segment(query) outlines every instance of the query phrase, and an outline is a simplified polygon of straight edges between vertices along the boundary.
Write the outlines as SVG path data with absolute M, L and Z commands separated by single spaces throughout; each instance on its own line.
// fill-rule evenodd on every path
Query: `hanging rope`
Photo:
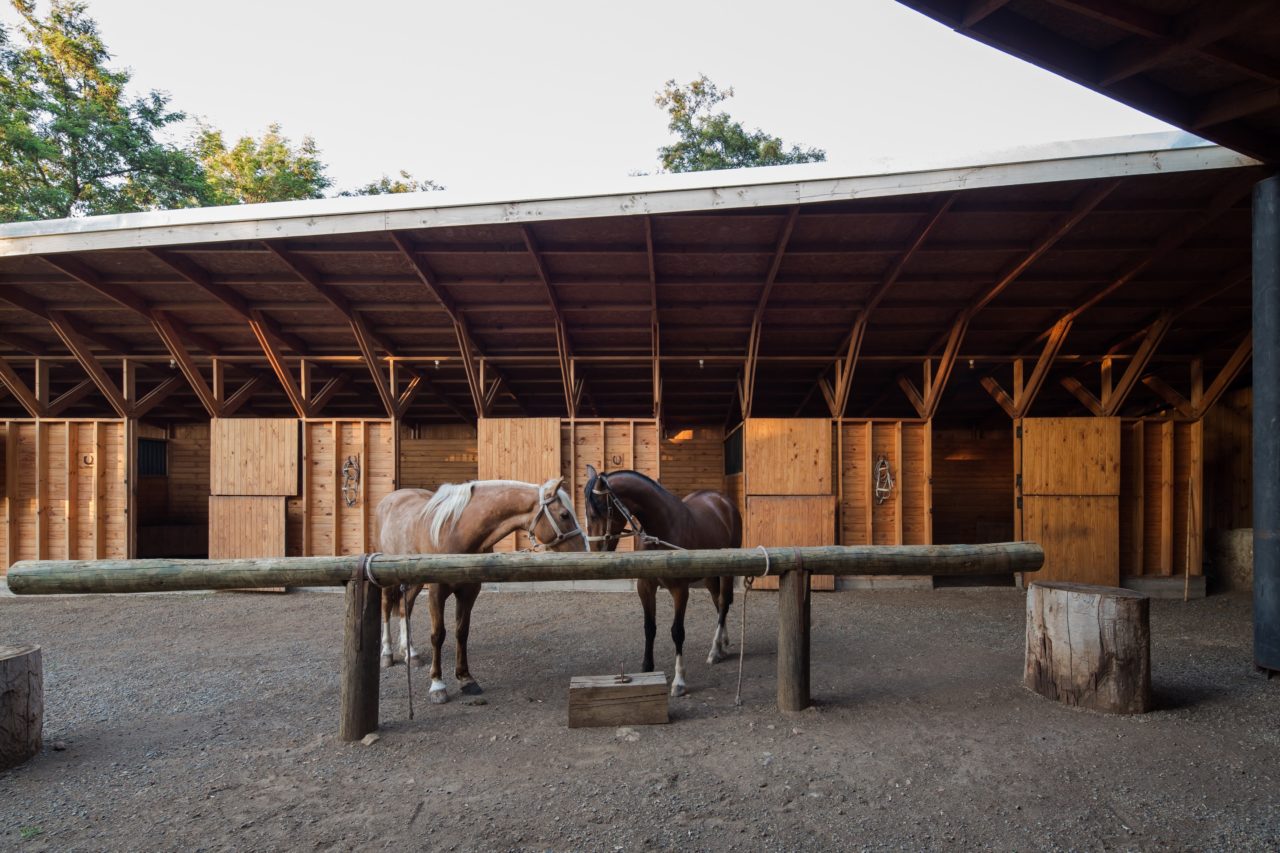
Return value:
M 752 588 L 754 577 L 744 577 L 743 591 L 742 612 L 740 623 L 740 634 L 739 655 L 736 692 L 735 697 L 735 706 L 741 706 L 741 692 L 745 646 L 745 634 L 747 619 L 747 604 L 748 592 Z M 757 549 L 763 553 L 765 560 L 765 571 L 760 577 L 768 576 L 770 571 L 770 560 L 768 550 L 762 545 L 758 545 Z
M 887 457 L 881 455 L 877 461 L 875 473 L 874 495 L 877 504 L 884 504 L 891 495 L 895 482 Z

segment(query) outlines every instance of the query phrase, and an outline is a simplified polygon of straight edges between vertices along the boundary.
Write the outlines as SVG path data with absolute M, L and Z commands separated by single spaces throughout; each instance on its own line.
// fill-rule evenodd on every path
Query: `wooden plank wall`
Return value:
M 1123 459 L 1119 510 L 1121 571 L 1125 575 L 1166 576 L 1202 573 L 1204 516 L 1204 422 L 1177 422 L 1166 420 L 1137 420 L 1123 424 L 1121 451 Z
M 1022 537 L 1042 544 L 1046 555 L 1044 567 L 1035 575 L 1034 580 L 1061 580 L 1116 586 L 1120 581 L 1120 507 L 1122 487 L 1122 427 L 1118 418 L 1027 418 L 1015 423 L 1015 430 L 1021 428 L 1022 511 L 1020 515 Z
M 290 419 L 221 418 L 211 421 L 211 493 L 217 495 L 298 495 L 298 420 Z
M 584 493 L 586 482 L 586 465 L 591 464 L 599 471 L 636 470 L 656 480 L 661 480 L 658 424 L 651 420 L 576 420 L 561 421 L 561 473 L 565 478 L 565 486 L 570 491 L 580 523 L 585 529 L 586 522 Z M 634 551 L 633 539 L 619 541 L 618 551 Z
M 442 484 L 467 482 L 478 478 L 477 431 L 472 425 L 423 425 L 400 439 L 400 483 L 402 487 L 435 490 Z
M 214 495 L 207 498 L 210 522 L 209 559 L 235 559 L 285 556 L 286 528 L 285 496 L 220 496 Z
M 1242 388 L 1225 395 L 1204 416 L 1203 454 L 1204 474 L 1203 504 L 1205 509 L 1204 528 L 1226 530 L 1252 527 L 1252 388 Z
M 289 501 L 287 547 L 289 555 L 314 556 L 361 554 L 377 550 L 376 506 L 383 498 L 397 487 L 397 457 L 395 424 L 389 420 L 302 421 L 302 462 L 303 478 L 301 494 Z M 349 458 L 359 463 L 360 473 L 354 506 L 348 506 L 342 492 L 344 480 L 343 467 Z
M 985 431 L 972 429 L 934 428 L 932 432 L 933 460 L 933 544 L 962 544 L 1011 541 L 1013 537 L 1014 476 L 1011 463 L 1013 451 L 1010 429 L 1006 428 Z
M 832 544 L 835 521 L 836 496 L 832 495 L 754 495 L 746 497 L 748 508 L 743 536 L 743 547 L 753 548 L 760 545 L 767 547 L 819 546 Z M 835 590 L 835 578 L 831 575 L 812 575 L 810 581 L 811 590 Z M 778 577 L 758 577 L 753 583 L 753 589 L 777 590 Z
M 167 516 L 170 521 L 206 525 L 208 520 L 210 488 L 211 434 L 210 423 L 175 424 L 169 428 L 168 447 L 168 497 Z
M 931 425 L 925 422 L 844 420 L 840 435 L 841 446 L 833 456 L 840 462 L 839 544 L 931 544 L 933 535 L 932 509 L 933 499 L 930 480 L 931 453 Z M 886 459 L 894 479 L 893 491 L 885 501 L 878 504 L 874 496 L 875 471 L 881 456 Z
M 519 418 L 515 419 L 481 419 L 478 424 L 478 479 L 508 479 L 541 484 L 547 480 L 562 473 L 562 447 L 561 422 L 559 418 Z M 529 545 L 521 532 L 506 538 L 495 547 L 495 551 L 508 551 Z
M 122 421 L 45 420 L 41 421 L 7 421 L 0 424 L 0 436 L 3 440 L 4 523 L 0 543 L 0 562 L 4 568 L 22 559 L 94 559 L 127 557 L 129 545 L 126 480 L 125 425 Z
M 723 491 L 725 487 L 724 429 L 719 426 L 683 428 L 663 437 L 661 445 L 661 457 L 660 461 L 662 485 L 674 494 L 683 497 L 695 491 L 705 489 Z
M 832 475 L 832 424 L 829 419 L 799 418 L 751 418 L 745 422 L 744 453 L 744 468 L 747 495 L 817 495 L 834 493 Z

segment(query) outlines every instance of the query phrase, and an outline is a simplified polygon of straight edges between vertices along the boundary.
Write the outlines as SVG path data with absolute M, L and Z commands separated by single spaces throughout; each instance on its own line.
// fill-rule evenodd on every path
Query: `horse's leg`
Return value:
M 650 579 L 638 579 L 636 589 L 642 604 L 644 615 L 644 632 L 645 642 L 642 672 L 650 672 L 654 670 L 654 644 L 656 633 L 656 598 L 657 582 Z
M 431 680 L 429 698 L 432 703 L 441 704 L 449 700 L 442 677 L 441 661 L 442 647 L 445 638 L 444 615 L 445 602 L 449 594 L 444 584 L 429 584 L 428 603 L 432 626 L 431 640 L 433 649 L 430 674 Z
M 688 582 L 677 582 L 669 581 L 668 588 L 672 596 L 674 613 L 671 629 L 671 636 L 676 649 L 675 665 L 671 691 L 672 696 L 678 697 L 686 694 L 682 653 L 683 644 L 685 636 L 684 621 L 688 598 Z
M 419 667 L 423 665 L 423 661 L 419 656 L 417 650 L 411 645 L 409 624 L 416 599 L 422 588 L 421 584 L 408 587 L 401 597 L 401 645 L 404 651 L 405 661 Z
M 394 662 L 393 653 L 390 637 L 390 621 L 394 613 L 396 602 L 396 592 L 390 589 L 382 589 L 380 593 L 381 599 L 381 638 L 380 665 L 383 669 L 392 667 Z
M 725 622 L 728 607 L 725 597 L 723 579 L 719 577 L 706 578 L 705 584 L 711 594 L 718 613 L 718 619 L 707 661 L 709 665 L 717 663 L 727 655 L 727 632 Z M 728 593 L 731 601 L 731 587 Z
M 726 623 L 728 614 L 734 599 L 734 577 L 730 576 L 720 577 L 721 595 L 718 602 L 719 608 L 718 618 L 721 641 L 721 651 L 723 656 L 728 657 L 730 644 L 729 633 Z
M 456 654 L 456 677 L 459 683 L 461 692 L 468 695 L 477 695 L 484 692 L 477 681 L 470 675 L 467 654 L 467 645 L 472 608 L 481 590 L 480 584 L 460 584 L 455 588 L 456 602 L 456 625 L 455 632 Z

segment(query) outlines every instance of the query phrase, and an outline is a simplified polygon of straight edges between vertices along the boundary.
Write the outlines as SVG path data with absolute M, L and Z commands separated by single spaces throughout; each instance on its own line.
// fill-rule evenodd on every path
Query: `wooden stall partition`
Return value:
M 175 424 L 169 428 L 168 445 L 168 514 L 171 519 L 206 526 L 208 517 L 208 497 L 210 493 L 211 439 L 211 426 L 207 421 L 187 424 Z
M 1227 394 L 1203 417 L 1203 461 L 1204 475 L 1203 502 L 1205 513 L 1202 519 L 1204 529 L 1228 530 L 1252 527 L 1252 388 L 1242 388 Z
M 213 495 L 208 498 L 210 530 L 209 545 L 209 559 L 242 559 L 286 556 L 286 498 L 282 496 L 223 496 Z
M 11 420 L 2 423 L 4 503 L 3 546 L 0 551 L 3 568 L 21 559 L 96 559 L 129 557 L 130 496 L 126 487 L 127 444 L 125 422 L 117 420 L 57 420 L 25 421 Z
M 217 418 L 211 422 L 211 495 L 269 495 L 298 496 L 299 422 L 293 419 Z
M 744 523 L 744 534 L 745 536 L 746 510 L 746 497 L 744 485 L 744 475 L 741 472 L 734 474 L 724 476 L 723 490 L 737 506 Z
M 562 449 L 561 422 L 559 418 L 526 418 L 504 419 L 482 418 L 478 423 L 478 479 L 507 479 L 540 483 L 562 472 Z M 525 534 L 519 533 L 506 538 L 495 547 L 494 551 L 508 551 L 527 546 Z M 570 483 L 566 477 L 566 489 Z
M 832 478 L 832 423 L 829 419 L 771 418 L 750 418 L 745 422 L 744 449 L 743 453 L 746 491 L 748 495 L 822 495 L 834 493 Z
M 674 430 L 662 436 L 660 461 L 661 481 L 665 488 L 682 498 L 695 491 L 705 489 L 725 491 L 725 473 L 724 429 L 719 426 L 701 426 Z
M 406 488 L 420 488 L 434 490 L 444 483 L 464 483 L 478 478 L 477 431 L 475 427 L 467 424 L 451 425 L 423 425 L 400 438 L 400 486 Z
M 1204 515 L 1204 421 L 1137 420 L 1123 424 L 1123 458 L 1120 508 L 1122 572 L 1125 576 L 1168 577 L 1188 573 L 1195 578 L 1202 574 Z
M 1020 431 L 1021 474 L 1020 505 L 1021 537 L 1040 543 L 1045 552 L 1045 566 L 1036 576 L 1035 580 L 1062 580 L 1118 587 L 1120 580 L 1120 554 L 1119 507 L 1121 487 L 1121 426 L 1119 418 L 1025 418 L 1015 422 L 1015 432 Z
M 398 437 L 396 424 L 389 420 L 308 420 L 302 422 L 302 494 L 288 502 L 288 548 L 290 555 L 315 556 L 360 554 L 378 550 L 376 508 L 381 499 L 397 488 Z
M 589 463 L 599 471 L 636 470 L 656 480 L 661 480 L 659 426 L 654 420 L 588 420 L 576 419 L 561 421 L 560 463 L 566 486 L 572 496 L 580 524 L 586 525 L 584 490 L 586 483 L 586 468 Z M 627 539 L 619 542 L 618 551 L 634 551 L 634 540 Z
M 792 547 L 830 545 L 835 544 L 836 495 L 749 495 L 747 499 L 747 512 L 745 522 L 743 547 L 753 548 L 760 545 L 767 547 Z M 835 576 L 814 574 L 809 578 L 813 590 L 835 590 Z M 774 576 L 758 577 L 753 582 L 753 589 L 778 590 L 778 578 Z
M 932 464 L 931 425 L 927 422 L 846 420 L 841 423 L 840 474 L 840 544 L 931 544 L 933 535 L 931 468 Z M 883 460 L 893 482 L 886 493 L 877 495 L 875 478 Z

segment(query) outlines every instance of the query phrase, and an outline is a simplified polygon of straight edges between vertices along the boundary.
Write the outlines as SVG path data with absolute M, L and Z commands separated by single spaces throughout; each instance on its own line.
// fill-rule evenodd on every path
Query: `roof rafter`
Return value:
M 739 384 L 739 402 L 743 419 L 749 418 L 752 412 L 758 360 L 765 310 L 799 215 L 799 205 L 790 208 L 778 233 L 769 267 L 753 314 L 747 346 L 746 361 Z
M 576 373 L 572 350 L 562 309 L 553 287 L 550 275 L 540 251 L 538 244 L 530 226 L 522 223 L 519 227 L 527 250 L 535 265 L 537 276 L 542 284 L 552 310 L 554 321 L 554 330 L 559 361 L 566 409 L 570 418 L 576 417 L 578 406 L 585 392 L 585 382 L 576 377 Z

